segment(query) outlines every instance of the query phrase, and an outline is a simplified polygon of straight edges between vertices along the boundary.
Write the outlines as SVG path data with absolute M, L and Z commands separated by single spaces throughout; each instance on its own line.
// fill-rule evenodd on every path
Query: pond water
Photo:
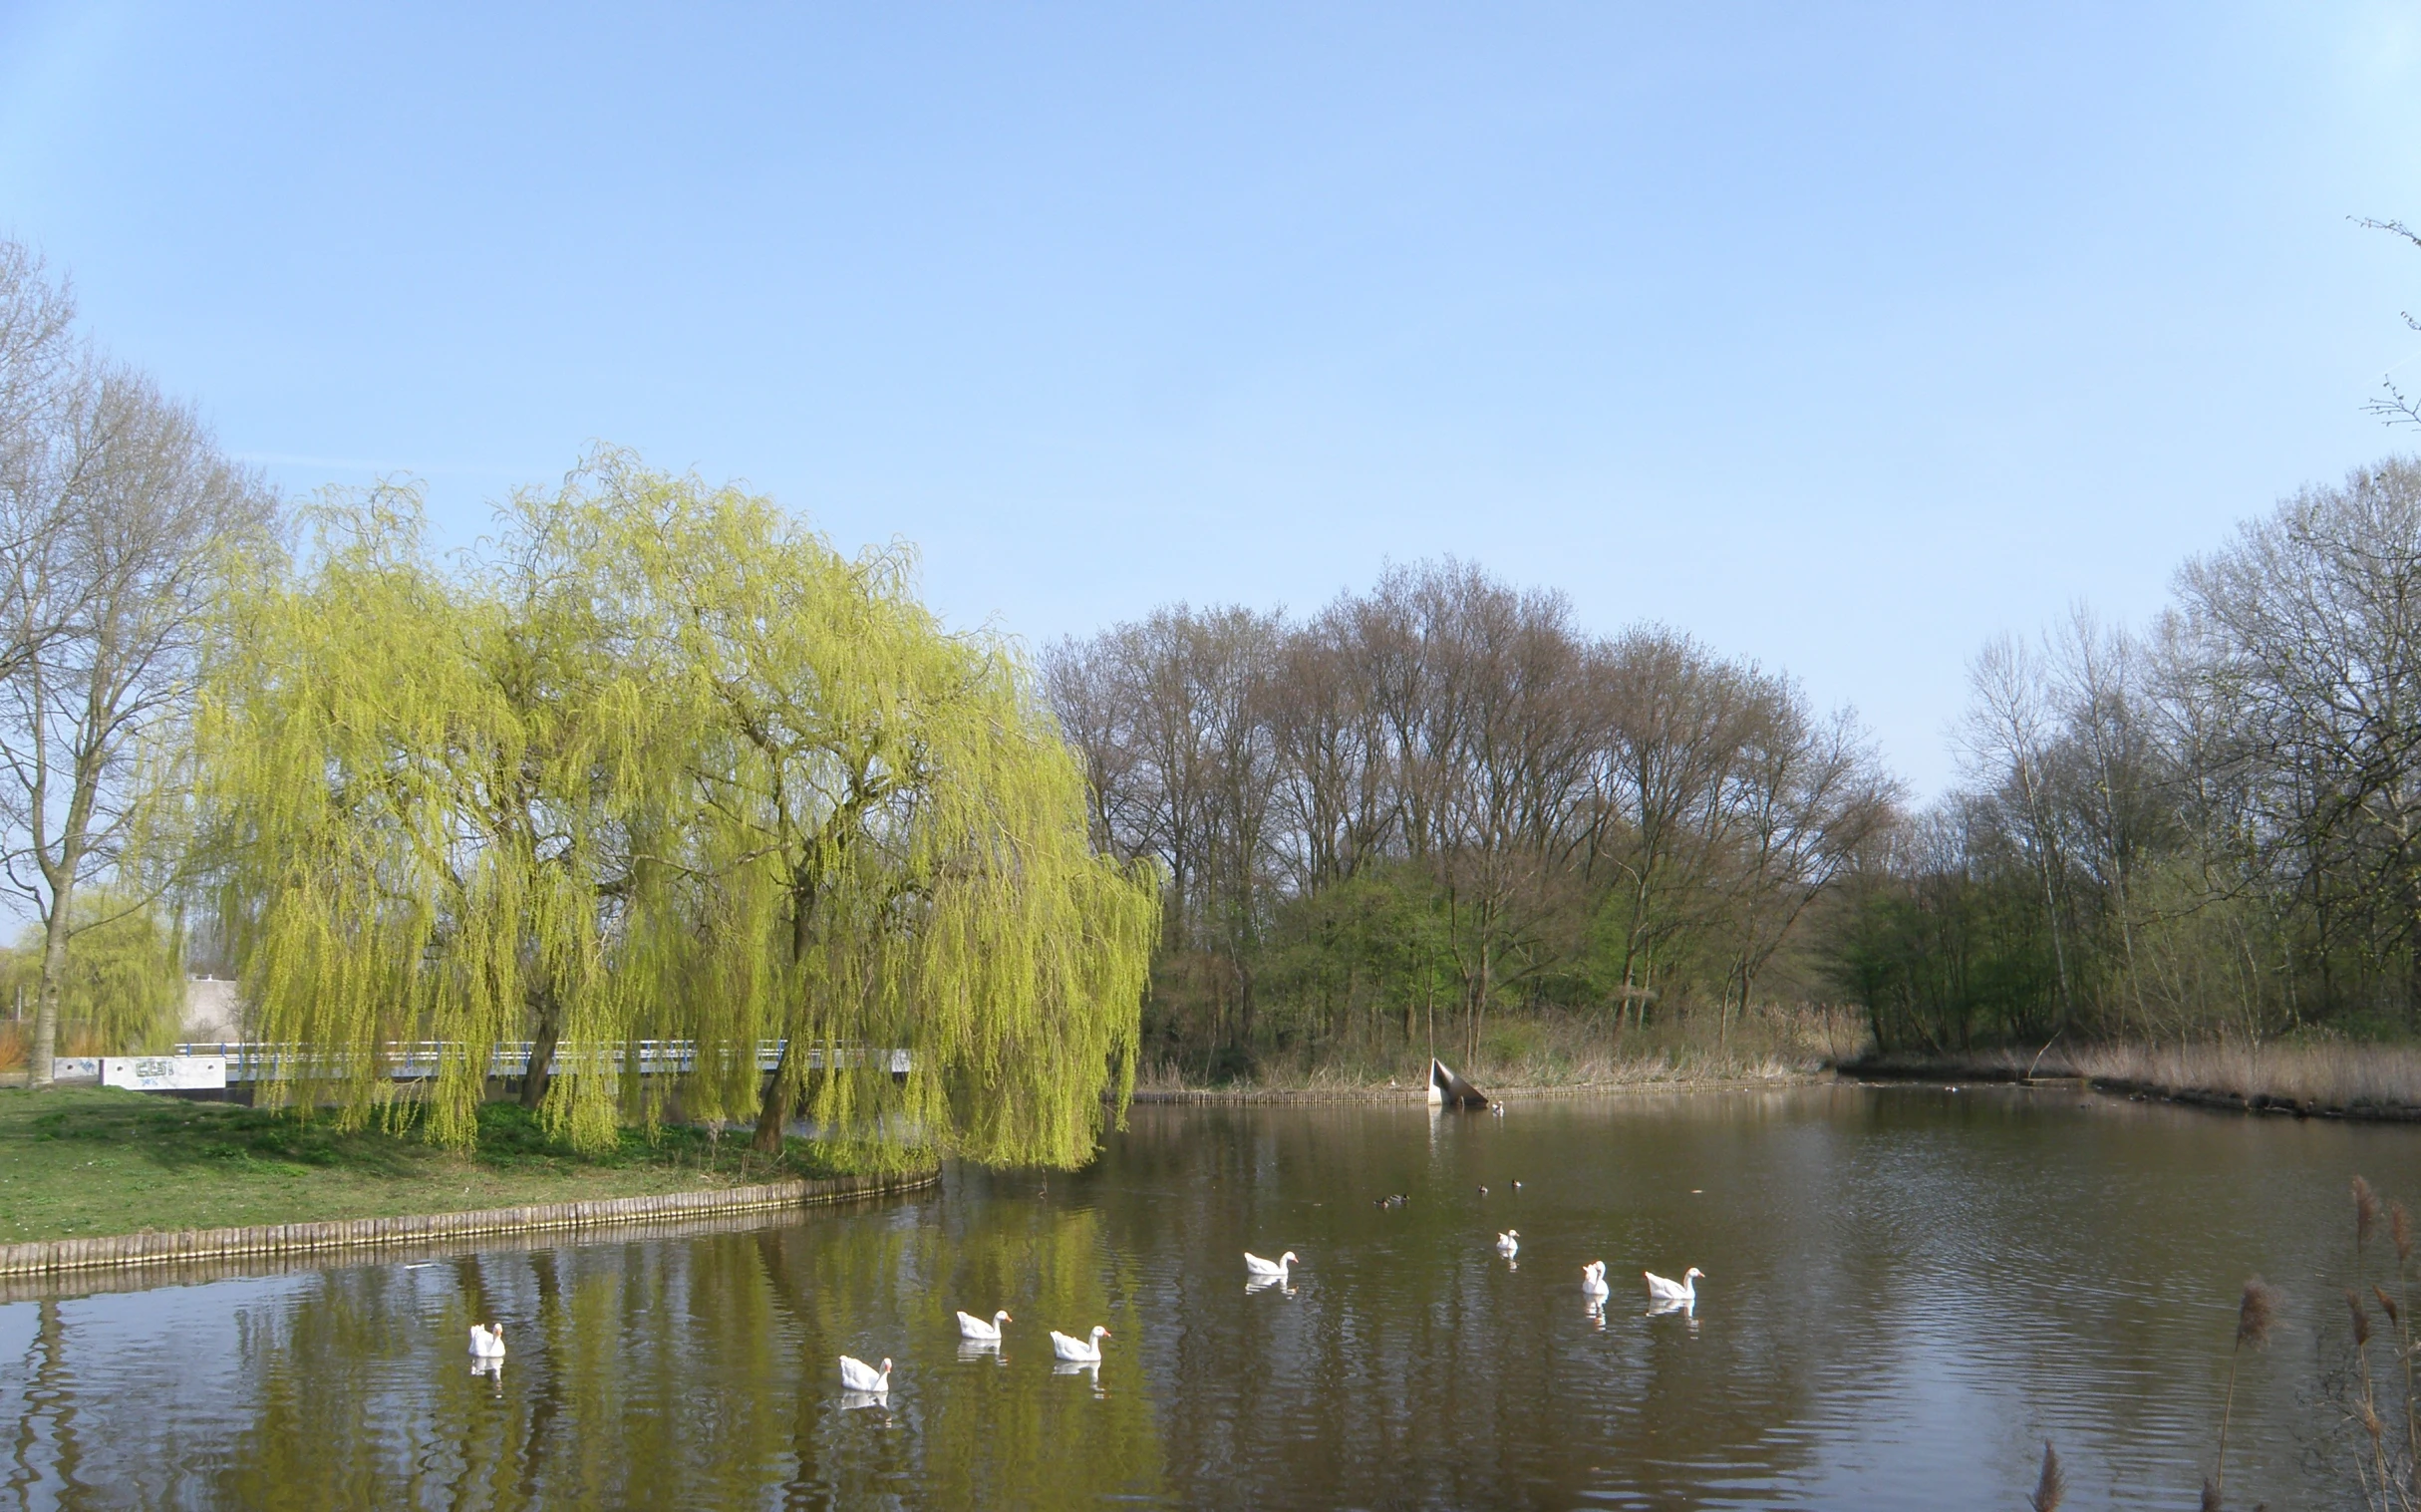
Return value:
M 1094 1169 L 1047 1178 L 954 1171 L 939 1193 L 775 1223 L 329 1267 L 273 1276 L 0 1302 L 0 1505 L 43 1507 L 646 1506 L 1859 1507 L 2020 1506 L 2047 1437 L 2070 1466 L 2069 1508 L 2193 1508 L 2215 1439 L 2239 1283 L 2261 1272 L 2288 1296 L 2276 1343 L 2244 1364 L 2232 1437 L 2229 1505 L 2336 1505 L 2343 1421 L 2326 1402 L 2352 1249 L 2347 1177 L 2359 1170 L 2389 1194 L 2421 1195 L 2421 1130 L 2215 1114 L 2054 1090 L 1849 1086 L 1515 1103 L 1502 1118 L 1395 1106 L 1139 1107 Z M 1707 1271 L 1693 1315 L 1644 1316 L 1643 1268 L 1673 1274 Z M 838 1354 L 896 1361 L 887 1401 L 853 1406 L 833 1365 Z M 1098 1370 L 1057 1371 L 1046 1330 L 1079 1333 L 1110 1328 Z M 961 1350 L 953 1310 L 1015 1315 L 1000 1351 Z M 492 1315 L 512 1350 L 497 1375 L 472 1372 L 466 1326 Z M 1299 1254 L 1291 1289 L 1248 1290 L 1241 1252 Z M 1591 1310 L 1579 1267 L 1605 1259 L 1614 1296 Z M 1494 1248 L 1503 1228 L 1521 1234 L 1513 1262 Z

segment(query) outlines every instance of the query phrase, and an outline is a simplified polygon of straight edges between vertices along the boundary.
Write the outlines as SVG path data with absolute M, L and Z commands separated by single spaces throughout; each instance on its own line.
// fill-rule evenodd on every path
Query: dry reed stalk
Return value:
M 2276 1316 L 2277 1292 L 2258 1277 L 2246 1280 L 2240 1298 L 2240 1315 L 2232 1353 L 2214 1472 L 2204 1483 L 2202 1506 L 2217 1510 L 2222 1504 L 2225 1477 L 2226 1447 L 2233 1415 L 2233 1397 L 2243 1351 L 2249 1344 L 2258 1350 L 2266 1347 Z
M 2056 1512 L 2063 1502 L 2066 1490 L 2064 1470 L 2052 1444 L 2047 1439 L 2036 1488 L 2027 1500 L 2031 1512 Z
M 2372 1337 L 2372 1323 L 2360 1292 L 2350 1286 L 2343 1289 L 2343 1298 L 2348 1312 L 2360 1389 L 2352 1414 L 2368 1436 L 2373 1456 L 2369 1471 L 2361 1472 L 2366 1498 L 2374 1494 L 2382 1506 L 2393 1491 L 2385 1454 L 2384 1425 L 2376 1409 L 2375 1381 L 2367 1349 Z M 2358 1174 L 2350 1182 L 2355 1211 L 2356 1267 L 2357 1280 L 2362 1277 L 2365 1246 L 2381 1216 L 2381 1205 L 2372 1187 Z M 2396 1317 L 2395 1309 L 2388 1310 L 2391 1321 Z
M 2408 1482 L 2404 1500 L 2409 1507 L 2421 1493 L 2421 1401 L 2416 1395 L 2415 1343 L 2410 1298 L 2410 1273 L 2415 1241 L 2411 1216 L 2401 1200 L 2387 1203 L 2388 1238 L 2396 1259 L 2396 1294 L 2392 1299 L 2382 1286 L 2373 1289 L 2395 1333 L 2398 1355 L 2403 1366 L 2405 1381 L 2404 1414 L 2406 1432 L 2405 1447 Z

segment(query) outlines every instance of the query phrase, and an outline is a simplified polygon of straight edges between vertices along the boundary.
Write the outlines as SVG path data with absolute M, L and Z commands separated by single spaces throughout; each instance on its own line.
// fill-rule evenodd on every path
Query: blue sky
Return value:
M 967 7 L 697 8 L 180 7 L 0 2 L 0 226 L 73 275 L 92 331 L 203 407 L 225 443 L 293 491 L 415 472 L 449 541 L 474 538 L 502 490 L 556 477 L 596 439 L 775 493 L 847 545 L 903 537 L 921 548 L 926 595 L 952 618 L 1043 642 L 1179 600 L 1312 607 L 1396 560 L 1452 553 L 1569 593 L 1589 626 L 1658 619 L 1799 676 L 1822 702 L 1855 704 L 1921 793 L 1944 783 L 1967 658 L 1991 633 L 2036 628 L 2079 599 L 2122 618 L 2156 609 L 2175 565 L 2283 493 L 2415 444 L 2360 412 L 2394 364 L 2421 385 L 2421 253 L 2347 217 L 2421 217 L 2421 11 L 2410 5 Z

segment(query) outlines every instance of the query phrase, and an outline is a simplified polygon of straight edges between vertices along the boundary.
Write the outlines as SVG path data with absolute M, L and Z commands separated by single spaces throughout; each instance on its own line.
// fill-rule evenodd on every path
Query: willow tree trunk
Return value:
M 774 1155 L 780 1152 L 792 1104 L 791 1085 L 787 1067 L 795 1038 L 785 1038 L 763 1097 L 751 1148 L 757 1153 Z
M 788 1066 L 799 1036 L 786 1033 L 763 1097 L 752 1144 L 753 1152 L 770 1156 L 779 1154 L 793 1105 L 793 1085 Z M 789 877 L 790 917 L 790 958 L 794 970 L 807 961 L 811 952 L 817 896 L 825 876 L 824 863 L 809 849 L 807 858 L 792 868 Z M 844 815 L 854 811 L 854 803 L 843 808 Z
M 540 1107 L 551 1084 L 552 1063 L 558 1044 L 561 1024 L 561 1010 L 557 995 L 550 989 L 542 989 L 532 995 L 536 1018 L 529 1058 L 520 1093 L 519 1106 L 534 1111 Z

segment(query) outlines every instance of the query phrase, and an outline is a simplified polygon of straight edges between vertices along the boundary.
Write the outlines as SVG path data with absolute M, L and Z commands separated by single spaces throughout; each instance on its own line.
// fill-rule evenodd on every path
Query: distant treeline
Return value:
M 2342 487 L 2307 489 L 2177 573 L 2173 605 L 2142 633 L 2099 625 L 2082 612 L 2035 643 L 2004 638 L 1977 657 L 1963 738 L 1966 779 L 1945 801 L 1891 829 L 1885 850 L 1854 879 L 1824 947 L 1841 985 L 1868 1005 L 1885 1048 L 1954 1047 L 2060 1035 L 2251 1039 L 2319 1026 L 2361 1034 L 2421 1030 L 2421 465 L 2398 459 L 2353 474 Z
M 1806 919 L 1892 821 L 1896 790 L 1851 716 L 1818 712 L 1794 682 L 1653 626 L 1602 639 L 1579 630 L 1562 595 L 1517 591 L 1452 561 L 1405 568 L 1304 620 L 1240 609 L 1173 608 L 1053 649 L 1044 675 L 1064 730 L 1082 750 L 1094 784 L 1098 840 L 1126 858 L 1156 857 L 1167 869 L 1162 942 L 1145 1019 L 1146 1053 L 1190 1076 L 1234 1074 L 1269 1053 L 1366 1056 L 1420 1044 L 1471 1056 L 1494 1016 L 1552 1010 L 1634 1025 L 1692 1006 L 1723 1028 L 1781 972 L 1807 992 Z

